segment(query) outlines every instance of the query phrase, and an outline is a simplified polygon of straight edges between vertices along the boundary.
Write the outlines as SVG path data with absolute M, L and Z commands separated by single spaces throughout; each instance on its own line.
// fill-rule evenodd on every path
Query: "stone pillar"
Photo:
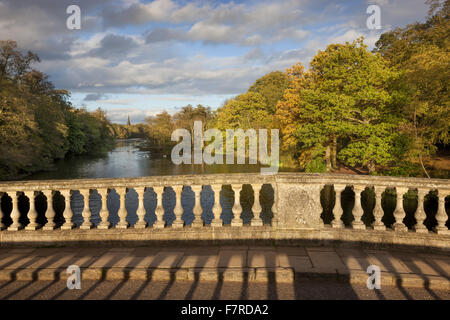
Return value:
M 74 227 L 74 223 L 72 222 L 73 212 L 71 208 L 70 200 L 71 192 L 70 190 L 63 190 L 59 192 L 64 196 L 65 202 L 65 208 L 63 214 L 65 221 L 63 225 L 61 227 L 62 230 L 70 230 Z
M 153 225 L 153 228 L 157 229 L 161 229 L 164 228 L 165 224 L 164 219 L 163 221 L 164 210 L 162 202 L 162 198 L 164 189 L 164 187 L 160 186 L 162 187 L 153 187 L 154 190 L 157 195 L 157 206 L 155 210 L 156 219 L 157 219 Z
M 446 196 L 450 193 L 443 191 L 445 190 L 439 190 L 438 206 L 438 210 L 436 214 L 437 225 L 435 228 L 436 233 L 439 234 L 443 234 L 447 235 L 450 234 L 450 231 L 445 224 L 447 223 L 448 217 L 445 210 L 445 200 Z
M 355 204 L 352 212 L 355 220 L 352 223 L 353 230 L 354 229 L 358 229 L 362 230 L 366 229 L 366 227 L 364 223 L 363 223 L 361 219 L 364 212 L 362 207 L 361 200 L 361 192 L 366 188 L 362 186 L 355 186 L 353 187 L 355 194 Z
M 263 226 L 263 222 L 260 216 L 262 211 L 262 209 L 260 203 L 260 192 L 262 185 L 263 184 L 252 184 L 252 187 L 254 191 L 254 203 L 252 207 L 253 215 L 254 215 L 252 220 L 251 221 L 251 226 Z
M 2 210 L 1 208 L 1 204 L 2 198 L 4 194 L 5 193 L 0 192 L 0 230 L 2 230 L 6 227 L 5 226 L 2 221 L 4 215 Z
M 243 222 L 241 218 L 242 208 L 240 202 L 240 192 L 242 188 L 242 184 L 234 184 L 233 183 L 232 188 L 234 191 L 235 199 L 234 204 L 232 208 L 232 210 L 234 217 L 231 222 L 231 226 L 234 227 L 238 227 L 243 226 Z
M 45 217 L 47 218 L 47 223 L 43 226 L 43 230 L 53 230 L 55 227 L 54 219 L 55 215 L 55 212 L 53 206 L 53 191 L 51 190 L 44 190 L 43 193 L 45 196 L 47 200 L 47 209 L 45 213 Z
M 428 190 L 419 188 L 418 191 L 418 202 L 416 211 L 414 216 L 416 220 L 416 223 L 414 227 L 415 232 L 420 233 L 428 233 L 428 230 L 424 224 L 425 218 L 426 220 L 426 215 L 424 209 L 424 200 L 426 195 L 429 191 Z
M 375 191 L 375 207 L 373 213 L 375 220 L 373 224 L 374 231 L 375 230 L 386 230 L 386 227 L 382 221 L 383 215 L 384 217 L 384 212 L 382 206 L 382 193 L 384 192 L 385 188 L 385 187 L 376 186 L 374 187 Z
M 221 212 L 220 197 L 220 193 L 222 188 L 222 184 L 213 184 L 215 185 L 211 185 L 211 187 L 214 193 L 214 205 L 212 209 L 214 216 L 213 220 L 211 222 L 211 226 L 214 227 L 220 227 L 222 226 L 222 222 L 220 216 Z
M 181 197 L 183 188 L 183 185 L 177 185 L 172 187 L 175 192 L 176 196 L 176 205 L 174 209 L 175 219 L 173 223 L 172 222 L 172 227 L 177 229 L 182 228 L 184 227 L 184 223 L 182 219 L 183 209 L 181 201 Z
M 99 189 L 97 190 L 101 197 L 101 201 L 102 205 L 101 209 L 99 213 L 101 220 L 97 228 L 100 229 L 107 229 L 110 227 L 110 223 L 108 220 L 109 215 L 109 211 L 107 207 L 107 203 L 108 189 Z
M 146 223 L 144 219 L 146 211 L 145 212 L 144 202 L 144 198 L 145 188 L 143 187 L 139 187 L 135 188 L 136 193 L 137 191 L 138 197 L 138 207 L 136 213 L 138 217 L 138 221 L 135 223 L 134 228 L 141 229 L 145 228 L 146 227 Z
M 191 186 L 191 187 L 195 194 L 195 202 L 193 210 L 194 218 L 194 220 L 192 224 L 192 227 L 203 227 L 203 221 L 201 215 L 202 215 L 201 198 L 201 194 L 202 186 L 200 185 L 194 185 L 196 186 Z
M 12 223 L 8 228 L 8 231 L 17 231 L 21 228 L 21 224 L 19 222 L 20 212 L 18 208 L 18 194 L 19 193 L 15 192 L 11 195 L 12 201 L 12 210 L 10 216 L 13 222 Z
M 272 187 L 274 192 L 273 204 L 271 208 L 271 209 L 273 216 L 271 221 L 271 225 L 273 228 L 277 228 L 279 223 L 278 209 L 279 199 L 278 190 L 278 186 L 276 183 L 272 183 Z
M 24 193 L 27 197 L 29 200 L 29 210 L 27 214 L 27 218 L 28 217 L 30 222 L 29 223 L 25 228 L 25 230 L 36 230 L 39 226 L 36 221 L 37 216 L 38 216 L 37 212 L 35 208 L 35 192 L 33 191 L 25 191 Z
M 91 229 L 92 225 L 93 225 L 91 221 L 90 222 L 91 214 L 92 214 L 89 205 L 90 190 L 88 189 L 80 189 L 79 191 L 83 196 L 84 208 L 83 206 L 82 216 L 84 220 L 80 227 L 80 229 L 82 229 L 86 230 Z
M 343 222 L 341 218 L 343 214 L 343 210 L 341 200 L 341 195 L 343 190 L 345 189 L 346 185 L 342 185 L 336 184 L 334 185 L 335 195 L 335 205 L 333 211 L 334 220 L 331 222 L 333 228 L 344 228 L 344 226 Z
M 125 202 L 126 198 L 126 194 L 127 192 L 126 188 L 117 188 L 116 191 L 119 194 L 120 198 L 120 206 L 118 211 L 119 221 L 116 226 L 116 228 L 120 229 L 124 229 L 128 228 L 128 222 L 126 221 L 127 213 Z
M 408 231 L 408 229 L 406 225 L 404 225 L 403 220 L 405 218 L 406 214 L 403 207 L 403 197 L 406 192 L 408 192 L 408 188 L 403 188 L 397 187 L 396 190 L 397 202 L 395 211 L 393 212 L 396 221 L 393 226 L 395 231 L 400 231 L 404 232 Z

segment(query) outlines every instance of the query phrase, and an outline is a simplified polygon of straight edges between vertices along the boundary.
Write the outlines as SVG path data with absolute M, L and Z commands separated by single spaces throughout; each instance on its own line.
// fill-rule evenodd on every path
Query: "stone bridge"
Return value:
M 161 176 L 135 178 L 0 182 L 1 199 L 10 203 L 0 213 L 1 223 L 0 246 L 49 246 L 105 244 L 135 245 L 143 243 L 189 241 L 209 243 L 233 241 L 244 242 L 266 242 L 273 243 L 302 241 L 327 244 L 334 243 L 354 243 L 372 246 L 409 246 L 450 251 L 450 232 L 445 200 L 450 194 L 450 181 L 446 179 L 433 179 L 361 176 L 338 174 L 280 173 L 273 175 L 250 174 L 228 174 Z M 192 219 L 188 225 L 182 215 L 187 209 L 182 204 L 182 195 L 188 187 L 193 195 Z M 220 217 L 225 210 L 222 199 L 225 187 L 234 193 L 230 209 L 232 213 L 230 222 Z M 167 207 L 162 204 L 169 189 L 175 196 L 171 223 L 167 223 Z M 113 221 L 107 202 L 108 197 L 113 191 L 118 195 L 117 219 Z M 80 223 L 74 223 L 76 215 L 71 207 L 71 199 L 76 192 L 83 199 L 79 215 Z M 211 219 L 205 219 L 206 208 L 202 203 L 205 188 L 211 188 Z M 243 187 L 250 191 L 249 217 L 243 218 Z M 125 203 L 130 192 L 137 193 L 137 202 L 135 210 L 127 210 Z M 153 210 L 144 207 L 144 200 L 150 190 L 154 192 L 156 205 Z M 38 222 L 38 211 L 35 204 L 38 197 L 45 200 L 43 223 Z M 90 206 L 94 192 L 100 202 L 96 220 Z M 62 199 L 65 204 L 59 212 L 54 207 L 55 197 Z M 386 199 L 389 192 L 393 198 L 392 209 L 387 208 Z M 150 214 L 155 217 L 151 225 L 145 217 Z M 135 223 L 129 224 L 130 215 L 136 215 Z M 270 196 L 263 195 L 263 190 L 269 190 Z M 351 199 L 345 205 L 344 197 Z M 430 203 L 429 208 L 425 204 L 426 200 Z M 22 200 L 26 205 L 19 205 Z

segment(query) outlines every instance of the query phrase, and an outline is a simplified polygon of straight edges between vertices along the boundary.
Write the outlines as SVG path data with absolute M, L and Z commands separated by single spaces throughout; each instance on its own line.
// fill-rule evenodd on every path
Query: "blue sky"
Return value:
M 20 48 L 38 53 L 41 58 L 38 68 L 48 74 L 57 87 L 72 91 L 71 101 L 76 106 L 86 105 L 89 110 L 102 107 L 113 122 L 124 123 L 129 114 L 133 123 L 144 121 L 145 117 L 166 110 L 172 113 L 187 104 L 202 104 L 217 108 L 227 99 L 245 91 L 258 78 L 271 71 L 284 70 L 298 62 L 307 65 L 316 52 L 331 43 L 340 43 L 364 36 L 369 47 L 373 47 L 380 34 L 396 27 L 424 20 L 427 10 L 424 0 L 367 0 L 335 1 L 315 0 L 239 1 L 115 0 L 0 0 L 0 40 L 12 39 L 17 41 Z M 66 25 L 66 8 L 72 4 L 80 5 L 82 21 L 81 30 L 67 30 Z M 380 6 L 382 30 L 368 30 L 366 8 L 373 3 Z

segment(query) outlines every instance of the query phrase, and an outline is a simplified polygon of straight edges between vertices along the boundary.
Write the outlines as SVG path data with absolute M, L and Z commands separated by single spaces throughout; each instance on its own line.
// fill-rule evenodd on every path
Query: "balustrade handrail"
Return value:
M 177 230 L 186 226 L 182 216 L 185 210 L 181 203 L 181 195 L 185 187 L 192 187 L 194 205 L 192 211 L 194 218 L 190 225 L 196 229 L 206 226 L 201 201 L 202 186 L 210 186 L 214 194 L 212 212 L 214 217 L 208 224 L 211 228 L 204 228 L 202 233 L 210 233 L 214 237 L 226 237 L 229 233 L 216 234 L 214 230 L 225 225 L 220 195 L 224 185 L 230 185 L 234 196 L 231 210 L 233 215 L 230 225 L 233 231 L 245 225 L 242 217 L 241 192 L 244 185 L 251 185 L 254 201 L 251 206 L 252 218 L 246 227 L 264 227 L 270 233 L 263 233 L 264 237 L 298 236 L 302 230 L 320 231 L 325 229 L 332 230 L 349 229 L 382 232 L 394 231 L 404 235 L 422 235 L 415 239 L 424 245 L 428 245 L 422 236 L 440 236 L 440 247 L 450 248 L 450 232 L 447 226 L 448 216 L 445 209 L 445 198 L 450 195 L 450 180 L 340 174 L 298 173 L 283 172 L 272 175 L 263 175 L 259 173 L 244 173 L 156 176 L 129 178 L 111 178 L 56 180 L 35 180 L 0 182 L 0 197 L 6 193 L 12 199 L 10 217 L 12 222 L 7 226 L 2 223 L 4 214 L 0 207 L 0 242 L 9 237 L 2 231 L 40 230 L 45 231 L 57 229 L 68 230 L 75 228 L 83 230 L 96 229 L 126 229 L 131 228 L 127 219 L 129 212 L 125 205 L 127 193 L 133 188 L 138 195 L 137 220 L 132 229 L 168 229 L 167 221 L 164 217 L 166 212 L 163 202 L 166 187 L 172 188 L 175 193 L 174 220 L 170 227 Z M 322 214 L 325 210 L 321 201 L 321 193 L 326 186 L 333 186 L 335 198 L 331 222 L 326 226 Z M 409 190 L 417 190 L 417 204 L 413 217 L 416 222 L 413 227 L 405 225 L 406 211 L 403 205 L 404 197 Z M 389 189 L 395 190 L 395 199 L 394 223 L 388 226 L 383 220 L 386 214 L 382 204 L 383 193 Z M 432 229 L 426 226 L 425 197 L 432 190 L 438 198 L 437 211 L 434 216 L 437 224 Z M 273 190 L 273 201 L 269 209 L 272 215 L 269 223 L 263 223 L 260 199 L 264 185 L 271 185 Z M 372 214 L 374 221 L 369 225 L 363 218 L 362 194 L 366 188 L 372 188 L 375 202 Z M 148 213 L 144 205 L 145 190 L 152 189 L 156 196 L 155 221 L 150 227 L 144 218 Z M 348 225 L 343 225 L 344 211 L 342 196 L 349 187 L 354 193 L 354 206 L 350 209 L 354 220 Z M 74 225 L 71 198 L 74 191 L 78 191 L 83 198 L 83 206 L 81 214 L 83 221 L 80 225 Z M 107 205 L 107 196 L 114 189 L 119 196 L 118 222 L 111 226 L 110 211 Z M 92 190 L 96 190 L 101 197 L 100 221 L 94 225 L 90 204 Z M 47 203 L 45 211 L 46 222 L 42 227 L 37 224 L 38 213 L 35 207 L 37 194 L 43 194 Z M 64 222 L 59 226 L 55 220 L 57 214 L 53 206 L 53 197 L 57 193 L 64 197 L 65 207 L 62 213 Z M 29 199 L 29 209 L 27 213 L 20 212 L 18 202 L 22 194 Z M 24 226 L 19 222 L 21 215 L 25 214 L 30 222 Z M 378 239 L 381 243 L 386 235 L 380 235 Z M 333 236 L 343 236 L 339 232 Z M 361 237 L 355 233 L 350 236 Z M 174 233 L 174 238 L 181 235 Z
M 450 179 L 433 179 L 409 177 L 377 176 L 344 174 L 284 172 L 271 175 L 263 175 L 259 173 L 234 173 L 212 174 L 184 175 L 151 176 L 143 177 L 117 178 L 64 179 L 58 180 L 40 180 L 6 181 L 0 182 L 0 192 L 38 190 L 57 188 L 65 189 L 76 188 L 88 188 L 93 189 L 107 186 L 128 187 L 166 186 L 179 185 L 188 185 L 195 184 L 208 185 L 214 183 L 228 184 L 239 183 L 248 184 L 261 182 L 266 183 L 286 182 L 297 183 L 338 184 L 352 185 L 357 184 L 375 186 L 395 187 L 398 186 L 411 188 L 446 189 L 450 189 Z

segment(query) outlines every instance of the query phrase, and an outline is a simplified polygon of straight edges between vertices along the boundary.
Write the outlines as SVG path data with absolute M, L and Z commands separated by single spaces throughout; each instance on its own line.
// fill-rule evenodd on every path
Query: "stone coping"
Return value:
M 191 227 L 180 229 L 167 228 L 159 229 L 148 228 L 142 229 L 117 229 L 113 228 L 104 230 L 98 229 L 85 230 L 81 229 L 65 230 L 58 229 L 29 231 L 25 230 L 15 231 L 0 231 L 0 247 L 65 246 L 87 246 L 110 245 L 124 246 L 165 244 L 174 246 L 186 243 L 200 244 L 205 246 L 221 243 L 231 243 L 256 244 L 261 243 L 294 244 L 304 244 L 325 245 L 333 243 L 345 246 L 365 246 L 375 248 L 406 248 L 424 250 L 433 250 L 443 252 L 450 252 L 450 235 L 440 235 L 430 232 L 426 233 L 406 232 L 387 230 L 383 231 L 375 230 L 337 229 L 326 226 L 322 229 L 275 229 L 271 226 L 255 227 L 248 226 L 240 227 L 223 226 L 225 227 L 203 227 L 199 228 Z
M 259 173 L 208 174 L 194 175 L 152 176 L 146 177 L 124 178 L 73 179 L 69 180 L 36 180 L 0 182 L 0 192 L 54 189 L 54 190 L 65 189 L 69 189 L 74 190 L 82 188 L 94 189 L 101 188 L 128 187 L 126 188 L 161 186 L 190 185 L 233 184 L 246 184 L 261 183 L 266 184 L 287 183 L 310 184 L 336 184 L 351 185 L 356 184 L 370 186 L 398 187 L 436 189 L 441 189 L 450 192 L 450 179 L 433 179 L 402 177 L 377 176 L 342 174 L 298 173 L 283 172 L 272 175 L 263 175 Z

